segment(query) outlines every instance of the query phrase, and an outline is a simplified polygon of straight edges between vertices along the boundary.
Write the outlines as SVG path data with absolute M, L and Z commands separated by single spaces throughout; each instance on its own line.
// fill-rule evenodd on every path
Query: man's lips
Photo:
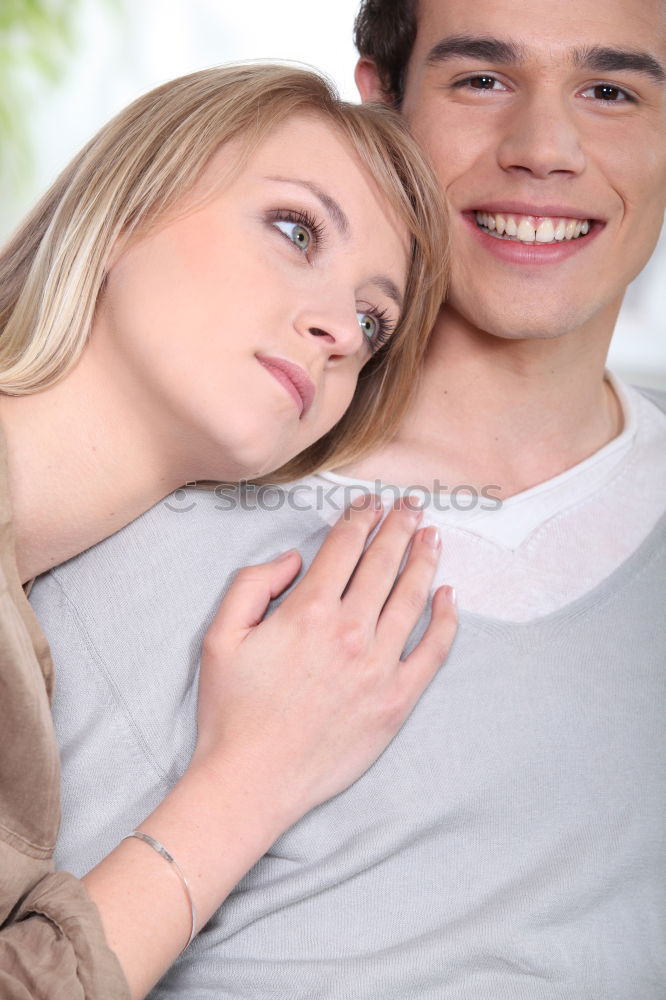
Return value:
M 494 257 L 505 264 L 533 266 L 563 262 L 576 255 L 593 241 L 605 228 L 606 222 L 573 205 L 560 203 L 539 204 L 514 201 L 495 201 L 480 203 L 462 211 L 462 217 L 480 242 Z
M 575 206 L 570 203 L 542 203 L 514 200 L 494 200 L 490 201 L 481 201 L 466 208 L 463 212 L 481 211 L 491 213 L 503 213 L 524 216 L 547 217 L 561 217 L 584 220 L 585 219 L 602 221 L 602 217 L 590 212 L 589 208 L 584 208 L 580 206 Z
M 299 409 L 299 417 L 302 418 L 306 415 L 312 404 L 316 393 L 316 387 L 306 371 L 300 366 L 283 358 L 262 356 L 257 355 L 257 359 L 290 394 Z
M 566 204 L 541 204 L 511 201 L 484 203 L 463 211 L 463 216 L 469 221 L 473 221 L 480 230 L 496 239 L 534 247 L 545 247 L 572 241 L 584 240 L 594 230 L 596 234 L 606 224 L 585 209 Z

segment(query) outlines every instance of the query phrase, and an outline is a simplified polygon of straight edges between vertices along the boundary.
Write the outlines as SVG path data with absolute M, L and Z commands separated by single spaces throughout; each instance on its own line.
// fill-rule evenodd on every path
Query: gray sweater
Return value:
M 638 551 L 602 584 L 562 610 L 528 623 L 501 622 L 463 612 L 453 652 L 405 725 L 377 763 L 347 791 L 314 810 L 283 835 L 247 876 L 151 996 L 219 1000 L 537 1000 L 664 1000 L 666 996 L 666 522 L 663 518 Z M 58 862 L 79 875 L 100 859 L 156 805 L 186 766 L 194 744 L 198 652 L 201 639 L 236 568 L 297 546 L 308 563 L 328 530 L 316 512 L 220 510 L 216 495 L 199 491 L 158 506 L 106 542 L 39 579 L 30 598 L 51 643 L 57 678 L 55 720 L 63 757 L 63 820 Z

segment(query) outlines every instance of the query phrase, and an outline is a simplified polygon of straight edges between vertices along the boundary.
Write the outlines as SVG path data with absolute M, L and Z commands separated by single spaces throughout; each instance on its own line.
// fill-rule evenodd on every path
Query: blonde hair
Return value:
M 116 240 L 155 223 L 194 187 L 214 152 L 225 142 L 242 136 L 246 155 L 259 144 L 269 130 L 296 113 L 312 113 L 339 129 L 412 236 L 411 262 L 401 323 L 390 341 L 364 367 L 351 407 L 334 429 L 273 476 L 274 480 L 295 477 L 328 465 L 343 463 L 389 439 L 412 396 L 431 328 L 443 297 L 447 250 L 439 187 L 418 149 L 395 114 L 383 106 L 340 103 L 329 81 L 307 70 L 274 64 L 245 64 L 204 70 L 167 83 L 136 100 L 102 129 L 62 173 L 0 254 L 0 392 L 15 395 L 34 393 L 55 384 L 76 364 L 89 335 L 110 252 Z

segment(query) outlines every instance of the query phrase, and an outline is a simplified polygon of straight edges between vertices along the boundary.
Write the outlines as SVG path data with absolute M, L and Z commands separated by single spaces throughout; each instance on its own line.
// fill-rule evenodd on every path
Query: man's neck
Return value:
M 609 383 L 604 379 L 604 365 L 610 334 L 602 329 L 583 330 L 555 339 L 507 340 L 478 331 L 444 309 L 433 332 L 424 373 L 415 402 L 394 440 L 387 447 L 339 471 L 358 478 L 443 490 L 465 485 L 479 489 L 494 485 L 496 494 L 506 498 L 548 480 L 585 460 L 622 432 L 622 409 Z

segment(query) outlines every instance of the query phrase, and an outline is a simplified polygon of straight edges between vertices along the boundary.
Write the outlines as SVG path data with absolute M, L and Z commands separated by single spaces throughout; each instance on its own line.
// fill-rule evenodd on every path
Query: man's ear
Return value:
M 361 57 L 356 65 L 355 74 L 355 81 L 363 102 L 376 101 L 384 103 L 391 103 L 384 89 L 380 75 L 375 62 L 371 59 L 367 57 Z

